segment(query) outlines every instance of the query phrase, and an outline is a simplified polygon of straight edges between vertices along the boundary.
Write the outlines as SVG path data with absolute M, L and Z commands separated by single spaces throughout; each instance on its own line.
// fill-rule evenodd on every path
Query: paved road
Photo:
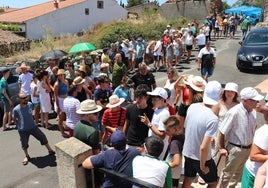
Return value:
M 0 167 L 1 171 L 0 176 L 0 188 L 32 188 L 36 187 L 41 188 L 53 187 L 58 187 L 58 181 L 56 165 L 56 157 L 48 156 L 45 147 L 43 147 L 33 138 L 30 139 L 29 144 L 30 144 L 29 153 L 33 160 L 26 166 L 22 166 L 23 152 L 20 147 L 19 137 L 16 130 L 13 130 L 4 132 L 0 131 L 0 160 L 1 158 Z M 235 56 L 238 46 L 238 40 L 220 39 L 214 42 L 217 49 L 217 66 L 214 74 L 211 80 L 214 79 L 219 81 L 224 84 L 229 81 L 233 81 L 238 83 L 241 90 L 244 86 L 254 86 L 265 79 L 266 79 L 267 75 L 265 75 L 242 73 L 237 70 L 235 66 Z M 52 146 L 57 143 L 63 140 L 58 130 L 49 130 L 41 128 L 47 136 L 49 141 Z M 189 64 L 184 64 L 179 68 L 184 72 L 183 73 L 199 75 L 200 73 L 195 69 L 197 68 L 194 60 Z M 163 86 L 164 82 L 166 79 L 166 73 L 162 72 L 157 72 L 155 74 L 158 86 Z M 261 116 L 260 117 L 258 123 L 262 124 L 263 120 Z M 49 121 L 55 124 L 57 123 L 54 119 Z M 195 184 L 194 187 L 204 187 L 199 185 Z

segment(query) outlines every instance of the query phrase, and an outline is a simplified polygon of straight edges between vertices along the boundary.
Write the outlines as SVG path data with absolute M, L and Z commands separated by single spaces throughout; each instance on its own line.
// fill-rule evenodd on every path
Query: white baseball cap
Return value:
M 216 105 L 218 102 L 220 98 L 221 91 L 222 87 L 221 89 L 221 84 L 217 81 L 210 81 L 206 84 L 203 97 L 203 101 L 205 104 L 212 105 Z
M 260 95 L 257 90 L 251 87 L 245 87 L 247 88 L 242 89 L 240 93 L 241 99 L 249 99 L 253 100 L 258 101 L 262 100 L 264 97 L 265 96 Z
M 154 96 L 158 96 L 164 99 L 167 99 L 168 98 L 168 94 L 166 90 L 165 89 L 160 87 L 156 87 L 152 92 L 147 92 L 148 95 Z
M 226 83 L 224 90 L 233 91 L 237 93 L 238 93 L 238 85 L 237 84 L 232 82 L 227 82 L 229 83 Z

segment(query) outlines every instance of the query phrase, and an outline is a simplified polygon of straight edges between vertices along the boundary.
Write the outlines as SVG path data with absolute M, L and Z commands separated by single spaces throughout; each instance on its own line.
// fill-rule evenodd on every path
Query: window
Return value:
M 89 15 L 89 8 L 85 8 L 85 15 Z
M 104 8 L 104 4 L 103 1 L 97 1 L 97 8 L 102 9 Z

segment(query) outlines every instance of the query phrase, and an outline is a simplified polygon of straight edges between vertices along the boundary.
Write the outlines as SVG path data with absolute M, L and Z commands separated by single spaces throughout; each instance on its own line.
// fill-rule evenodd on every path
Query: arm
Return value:
M 264 150 L 256 145 L 254 144 L 253 143 L 250 153 L 250 160 L 253 161 L 260 162 L 262 163 L 266 161 L 267 159 L 268 161 L 268 155 L 265 155 L 265 150 Z
M 33 96 L 39 98 L 39 95 L 37 91 L 38 90 L 37 87 L 34 87 Z
M 93 169 L 94 167 L 91 161 L 91 157 L 93 156 L 91 156 L 87 158 L 83 161 L 82 166 L 87 169 Z
M 59 114 L 60 108 L 59 109 L 58 95 L 59 85 L 57 81 L 54 85 L 54 99 L 56 104 L 58 108 L 57 109 Z
M 226 149 L 224 145 L 225 139 L 225 135 L 223 134 L 219 131 L 218 137 L 219 145 L 219 151 L 221 155 L 223 155 L 227 156 L 228 155 L 228 151 Z
M 12 101 L 8 95 L 5 88 L 3 88 L 2 91 L 2 93 L 8 101 L 11 107 L 12 105 L 13 107 L 13 102 Z
M 205 165 L 209 151 L 211 142 L 211 137 L 207 137 L 205 136 L 201 144 L 200 149 L 200 168 L 204 174 L 207 174 L 209 172 L 209 168 Z
M 173 155 L 173 157 L 172 162 L 169 162 L 170 167 L 173 168 L 180 165 L 181 158 L 179 153 L 177 153 Z
M 254 186 L 254 188 L 260 188 L 264 186 L 265 185 L 266 177 L 268 162 L 267 160 L 261 167 L 260 166 L 255 177 Z
M 127 133 L 129 126 L 129 121 L 130 120 L 126 119 L 124 124 L 123 131 L 125 134 L 126 136 L 127 134 Z

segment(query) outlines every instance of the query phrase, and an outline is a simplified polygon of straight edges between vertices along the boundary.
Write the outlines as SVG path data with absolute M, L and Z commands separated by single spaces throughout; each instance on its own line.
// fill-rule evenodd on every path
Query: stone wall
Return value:
M 27 41 L 17 42 L 4 43 L 0 43 L 0 56 L 7 57 L 9 57 L 13 55 L 17 52 L 20 52 L 30 50 L 30 42 L 28 39 Z

